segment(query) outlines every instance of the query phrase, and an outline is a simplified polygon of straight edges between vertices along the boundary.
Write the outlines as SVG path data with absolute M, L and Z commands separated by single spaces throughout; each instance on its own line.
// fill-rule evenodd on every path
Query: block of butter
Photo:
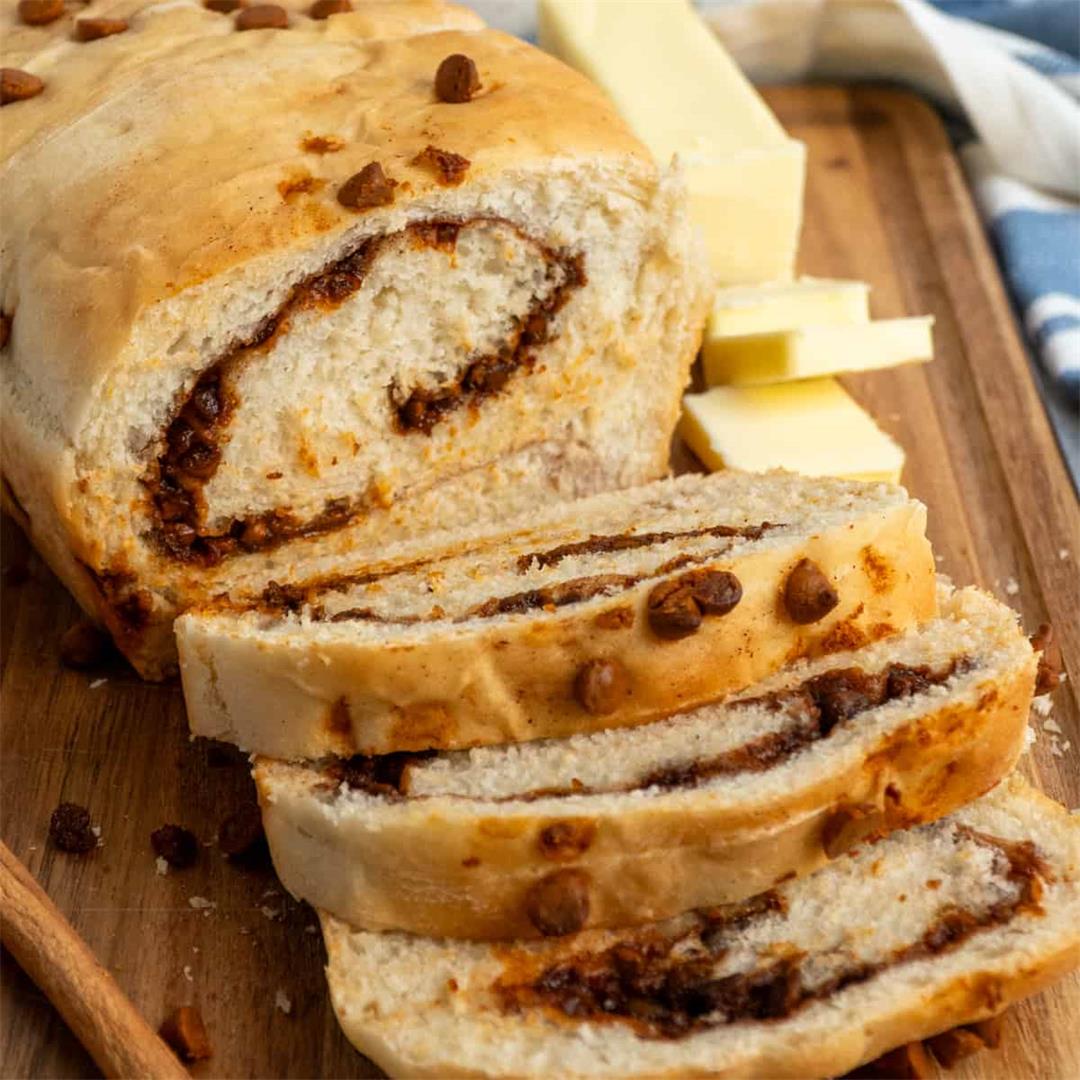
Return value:
M 933 354 L 931 317 L 913 317 L 861 323 L 814 326 L 729 337 L 707 333 L 702 350 L 704 376 L 707 385 L 759 385 L 857 371 L 865 371 L 930 360 Z
M 791 278 L 801 223 L 805 145 L 788 137 L 772 113 L 687 0 L 539 0 L 539 44 L 588 76 L 606 91 L 625 120 L 662 165 L 676 153 L 684 164 L 691 200 L 691 213 L 704 232 L 711 263 L 721 285 Z
M 733 468 L 752 472 L 781 468 L 811 476 L 830 476 L 863 480 L 898 482 L 905 455 L 898 444 L 878 428 L 872 419 L 834 379 L 827 378 L 760 387 L 717 387 L 700 394 L 686 394 L 680 429 L 684 441 L 709 469 Z
M 767 282 L 760 285 L 731 286 L 717 290 L 711 312 L 707 332 L 710 337 L 722 338 L 797 328 L 802 326 L 865 323 L 869 321 L 869 284 L 857 281 L 804 277 L 794 281 Z

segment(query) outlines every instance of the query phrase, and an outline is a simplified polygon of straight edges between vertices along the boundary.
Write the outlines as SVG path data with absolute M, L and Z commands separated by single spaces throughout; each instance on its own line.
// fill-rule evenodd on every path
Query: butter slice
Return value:
M 711 263 L 721 285 L 792 278 L 801 220 L 806 146 L 788 137 L 775 117 L 687 0 L 539 0 L 539 39 L 542 46 L 592 79 L 606 91 L 627 123 L 662 165 L 678 154 L 685 170 L 693 217 L 704 233 Z
M 706 335 L 719 338 L 793 329 L 803 326 L 865 323 L 869 321 L 869 284 L 858 281 L 804 277 L 792 282 L 770 282 L 754 286 L 734 286 L 717 290 Z
M 849 372 L 875 370 L 912 362 L 926 362 L 932 358 L 932 317 L 914 317 L 848 325 L 818 326 L 731 337 L 708 335 L 703 343 L 703 370 L 707 385 L 760 385 Z
M 685 395 L 681 429 L 682 438 L 710 470 L 729 468 L 755 472 L 781 468 L 809 476 L 829 476 L 860 480 L 898 482 L 905 456 L 899 445 L 877 427 L 873 420 L 834 379 L 821 379 L 770 386 L 742 388 L 717 387 L 703 393 Z

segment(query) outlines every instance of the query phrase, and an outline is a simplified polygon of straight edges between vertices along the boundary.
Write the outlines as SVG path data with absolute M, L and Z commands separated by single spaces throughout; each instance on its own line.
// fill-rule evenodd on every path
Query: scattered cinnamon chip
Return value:
M 392 203 L 396 182 L 386 176 L 379 162 L 371 162 L 342 185 L 337 194 L 338 202 L 349 209 L 365 209 Z
M 847 1074 L 848 1078 L 867 1078 L 867 1080 L 924 1080 L 932 1075 L 932 1065 L 922 1042 L 912 1042 L 888 1052 L 873 1061 L 859 1067 Z
M 437 97 L 442 101 L 448 103 L 468 103 L 481 87 L 477 68 L 473 60 L 462 54 L 452 54 L 442 61 L 437 70 L 435 80 L 435 89 Z
M 151 845 L 156 855 L 164 860 L 175 869 L 183 869 L 194 865 L 198 858 L 199 846 L 197 838 L 190 830 L 174 824 L 165 824 L 151 833 Z
M 75 24 L 75 38 L 81 42 L 89 42 L 128 31 L 129 25 L 126 19 L 118 18 L 78 18 Z
M 429 144 L 426 148 L 412 159 L 411 164 L 430 168 L 434 171 L 441 184 L 445 186 L 457 186 L 462 182 L 471 164 L 470 160 L 458 154 L 439 149 Z
M 190 1062 L 208 1059 L 212 1056 L 212 1050 L 204 1022 L 198 1009 L 193 1006 L 182 1006 L 173 1011 L 160 1027 L 159 1033 L 163 1040 L 168 1043 L 182 1060 Z
M 955 1028 L 928 1039 L 926 1044 L 936 1060 L 945 1068 L 951 1068 L 961 1060 L 985 1048 L 984 1044 L 977 1034 L 964 1028 Z
M 244 6 L 243 0 L 204 0 L 204 7 L 215 12 L 225 14 L 230 14 Z
M 285 9 L 275 4 L 257 4 L 250 7 L 242 8 L 236 18 L 235 25 L 238 31 L 265 29 L 284 29 L 289 27 L 288 15 Z
M 223 853 L 230 857 L 239 857 L 252 852 L 265 838 L 260 810 L 256 804 L 246 804 L 226 818 L 219 827 L 218 844 Z
M 347 13 L 353 10 L 352 0 L 315 0 L 309 10 L 309 15 L 312 19 L 323 20 L 335 14 Z
M 1035 695 L 1039 696 L 1052 692 L 1060 683 L 1063 672 L 1063 660 L 1061 651 L 1052 626 L 1044 622 L 1030 639 L 1032 647 L 1038 654 L 1038 666 L 1036 678 Z
M 89 619 L 81 619 L 70 627 L 62 636 L 59 649 L 61 662 L 67 667 L 76 670 L 89 670 L 100 666 L 110 659 L 113 653 L 112 643 L 107 633 Z
M 978 1035 L 988 1049 L 996 1049 L 1000 1046 L 1004 1024 L 1004 1014 L 1002 1013 L 984 1020 L 963 1026 Z
M 55 847 L 62 851 L 75 854 L 84 854 L 97 846 L 98 838 L 91 825 L 91 817 L 88 809 L 80 805 L 72 803 L 60 803 L 50 816 L 49 837 Z
M 55 21 L 63 16 L 65 9 L 63 0 L 20 0 L 17 9 L 19 20 L 27 25 L 36 26 L 46 25 Z
M 35 75 L 20 69 L 4 67 L 0 71 L 0 106 L 6 105 L 35 97 L 43 91 L 44 87 L 43 81 Z

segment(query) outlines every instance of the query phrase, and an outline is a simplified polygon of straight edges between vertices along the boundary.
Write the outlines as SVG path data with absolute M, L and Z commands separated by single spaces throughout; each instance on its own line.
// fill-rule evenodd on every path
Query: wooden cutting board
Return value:
M 3 602 L 2 837 L 39 880 L 154 1025 L 176 1004 L 198 1004 L 215 1046 L 214 1059 L 191 1070 L 201 1077 L 362 1077 L 379 1075 L 341 1037 L 324 992 L 321 945 L 312 912 L 284 896 L 268 866 L 231 866 L 212 844 L 220 819 L 252 794 L 245 767 L 235 756 L 188 741 L 179 688 L 144 685 L 122 666 L 90 675 L 63 670 L 56 659 L 59 637 L 76 616 L 76 608 L 9 522 L 5 520 Z M 767 97 L 790 132 L 811 150 L 801 268 L 806 273 L 868 280 L 876 317 L 932 312 L 936 319 L 936 362 L 850 379 L 852 390 L 909 452 L 905 483 L 930 506 L 930 532 L 945 571 L 961 583 L 979 582 L 1016 606 L 1031 629 L 1050 618 L 1062 637 L 1070 680 L 1056 695 L 1053 716 L 1071 747 L 1057 757 L 1050 732 L 1041 732 L 1023 767 L 1045 790 L 1075 807 L 1080 801 L 1080 724 L 1075 687 L 1080 678 L 1080 512 L 1039 401 L 1002 285 L 944 133 L 934 114 L 914 97 L 890 91 L 806 87 L 774 90 Z M 961 1079 L 1080 1076 L 1080 982 L 1074 979 L 1011 1013 L 1004 1049 L 973 1058 L 952 1073 Z M 32 984 L 6 956 L 0 986 L 0 1069 L 5 1077 L 95 1076 L 94 1067 Z M 56 852 L 45 843 L 49 815 L 60 800 L 87 804 L 102 830 L 102 847 L 85 859 Z M 149 832 L 167 821 L 187 825 L 207 843 L 195 868 L 160 876 L 149 843 Z M 192 897 L 215 906 L 192 907 Z

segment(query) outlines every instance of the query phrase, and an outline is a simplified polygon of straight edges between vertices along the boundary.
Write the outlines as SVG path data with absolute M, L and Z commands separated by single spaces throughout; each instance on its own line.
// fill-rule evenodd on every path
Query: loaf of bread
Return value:
M 617 931 L 594 930 L 547 941 L 497 945 L 358 931 L 323 914 L 332 1004 L 348 1038 L 392 1077 L 661 1077 L 790 1078 L 838 1076 L 896 1046 L 992 1016 L 1080 963 L 1080 820 L 1014 777 L 979 801 L 950 817 L 860 847 L 808 877 L 780 885 L 750 902 L 706 909 L 647 927 Z
M 232 742 L 249 751 L 285 759 L 452 748 L 553 737 L 646 722 L 744 688 L 800 656 L 839 651 L 894 633 L 935 613 L 935 563 L 925 536 L 925 508 L 898 487 L 801 478 L 792 474 L 724 474 L 691 475 L 559 506 L 492 532 L 468 532 L 439 539 L 435 550 L 382 567 L 323 564 L 322 574 L 271 586 L 255 605 L 226 604 L 190 612 L 176 621 L 183 682 L 192 733 Z
M 706 268 L 686 217 L 682 180 L 667 166 L 660 170 L 589 81 L 524 42 L 488 29 L 467 10 L 429 0 L 356 0 L 353 10 L 326 16 L 334 3 L 244 6 L 92 1 L 44 25 L 24 25 L 33 13 L 7 0 L 2 5 L 4 241 L 1 290 L 4 496 L 51 565 L 146 677 L 161 676 L 176 662 L 171 627 L 176 613 L 221 592 L 256 592 L 310 558 L 382 548 L 396 538 L 521 512 L 552 500 L 642 483 L 666 472 L 670 437 L 704 317 Z
M 539 742 L 431 755 L 395 755 L 301 766 L 262 759 L 254 767 L 268 840 L 279 877 L 289 891 L 357 927 L 466 938 L 518 938 L 655 921 L 698 907 L 740 900 L 818 866 L 865 837 L 941 817 L 984 793 L 1009 772 L 1022 749 L 1036 667 L 1036 658 L 1011 609 L 971 588 L 944 598 L 941 618 L 874 645 L 794 666 L 723 704 L 710 705 L 649 725 Z

